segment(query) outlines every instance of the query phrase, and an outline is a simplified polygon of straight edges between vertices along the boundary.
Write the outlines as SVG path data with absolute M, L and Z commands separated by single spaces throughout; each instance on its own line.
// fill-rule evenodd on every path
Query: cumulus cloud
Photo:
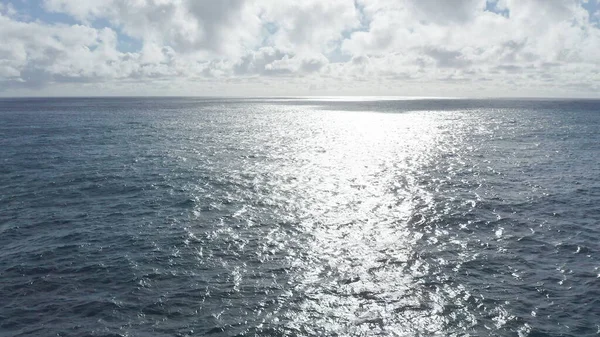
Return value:
M 87 0 L 44 0 L 45 8 L 50 11 L 66 13 L 83 23 L 88 24 L 100 19 L 108 20 L 113 26 L 117 27 L 129 36 L 140 39 L 145 43 L 166 45 L 182 53 L 202 51 L 220 53 L 234 53 L 244 46 L 250 47 L 259 42 L 261 22 L 257 16 L 254 4 L 244 0 L 222 0 L 218 1 L 208 0 L 141 0 L 137 1 L 121 0 L 92 1 Z
M 0 16 L 0 35 L 4 43 L 0 45 L 0 58 L 1 78 L 5 81 L 19 83 L 23 85 L 40 86 L 50 79 L 94 80 L 100 78 L 112 78 L 119 75 L 114 63 L 120 60 L 121 55 L 116 50 L 116 33 L 109 28 L 96 29 L 80 25 L 47 25 L 36 22 L 22 22 L 13 20 L 6 16 Z
M 299 88 L 328 88 L 328 94 L 345 93 L 377 94 L 460 95 L 512 95 L 526 93 L 533 95 L 597 96 L 600 64 L 600 30 L 596 13 L 586 10 L 583 0 L 467 0 L 445 1 L 423 0 L 316 0 L 294 1 L 264 0 L 43 0 L 41 14 L 30 13 L 8 1 L 0 6 L 0 95 L 46 93 L 71 83 L 85 83 L 91 95 L 110 87 L 161 88 L 158 92 L 178 94 L 177 90 L 199 86 L 216 90 L 210 94 L 245 94 L 246 83 L 257 85 L 251 93 L 271 94 L 274 87 L 287 94 L 304 94 Z M 124 48 L 124 41 L 132 41 L 134 47 Z
M 359 13 L 353 1 L 345 0 L 338 0 L 322 1 L 316 0 L 292 1 L 266 0 L 261 2 L 262 19 L 267 22 L 271 22 L 276 27 L 276 31 L 268 38 L 270 43 L 284 48 L 322 51 L 328 49 L 334 49 L 343 37 L 343 33 L 360 26 Z

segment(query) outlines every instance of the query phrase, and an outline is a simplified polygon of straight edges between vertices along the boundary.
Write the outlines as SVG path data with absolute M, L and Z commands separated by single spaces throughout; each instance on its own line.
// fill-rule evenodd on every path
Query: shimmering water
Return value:
M 0 336 L 14 336 L 578 336 L 598 335 L 600 325 L 600 101 L 482 100 L 373 100 L 281 99 L 99 98 L 91 99 L 6 99 L 0 101 Z

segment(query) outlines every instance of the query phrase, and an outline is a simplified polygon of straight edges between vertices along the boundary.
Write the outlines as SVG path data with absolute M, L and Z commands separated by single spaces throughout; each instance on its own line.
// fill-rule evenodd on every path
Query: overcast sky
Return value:
M 247 0 L 0 0 L 0 96 L 91 95 L 210 95 L 214 96 L 331 95 L 458 96 L 465 97 L 522 96 L 600 97 L 600 6 L 596 0 Z

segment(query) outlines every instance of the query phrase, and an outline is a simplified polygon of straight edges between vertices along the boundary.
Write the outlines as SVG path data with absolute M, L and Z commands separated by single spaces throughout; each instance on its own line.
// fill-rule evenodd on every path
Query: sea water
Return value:
M 600 324 L 600 100 L 516 100 L 255 98 L 249 99 L 191 98 L 34 98 L 0 100 L 0 336 L 597 336 Z

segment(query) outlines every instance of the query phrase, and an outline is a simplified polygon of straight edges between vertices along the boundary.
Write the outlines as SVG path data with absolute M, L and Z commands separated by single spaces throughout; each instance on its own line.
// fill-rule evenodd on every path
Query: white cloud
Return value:
M 129 36 L 141 39 L 145 43 L 169 46 L 178 52 L 189 53 L 187 52 L 238 53 L 242 47 L 252 47 L 260 41 L 260 32 L 261 23 L 256 14 L 256 8 L 251 2 L 243 0 L 130 0 L 108 0 L 104 1 L 82 0 L 45 0 L 45 7 L 51 11 L 67 13 L 83 23 L 89 23 L 99 19 L 106 19 Z
M 533 95 L 597 95 L 600 64 L 600 30 L 593 15 L 583 8 L 581 0 L 466 0 L 446 1 L 424 0 L 307 0 L 303 1 L 259 0 L 44 0 L 45 10 L 70 15 L 78 24 L 49 23 L 44 17 L 23 20 L 30 13 L 19 13 L 9 4 L 0 4 L 0 94 L 45 92 L 52 84 L 53 90 L 74 83 L 86 83 L 92 95 L 109 87 L 127 86 L 134 80 L 137 87 L 151 88 L 160 86 L 160 92 L 177 94 L 183 88 L 214 88 L 213 94 L 245 94 L 263 90 L 262 94 L 271 94 L 275 83 L 278 90 L 292 95 L 305 93 L 302 88 L 327 88 L 328 93 L 399 94 L 393 88 L 411 88 L 413 95 L 518 95 L 526 88 Z M 119 42 L 126 36 L 140 43 L 139 50 L 121 51 Z M 245 80 L 260 87 L 246 92 Z M 276 81 L 283 76 L 287 79 L 284 85 Z
M 9 82 L 14 81 L 23 85 L 40 86 L 51 78 L 82 80 L 92 80 L 96 78 L 112 78 L 118 76 L 112 63 L 119 60 L 120 54 L 116 50 L 116 33 L 109 28 L 96 29 L 80 25 L 47 25 L 36 22 L 22 22 L 13 20 L 6 16 L 0 16 L 0 35 L 4 37 L 3 43 L 0 47 L 0 64 L 4 70 L 2 78 Z
M 342 39 L 343 33 L 360 25 L 359 12 L 352 1 L 346 0 L 336 0 L 324 1 L 316 0 L 294 1 L 266 0 L 261 2 L 261 20 L 273 23 L 277 30 L 273 35 L 269 37 L 269 42 L 279 47 L 286 48 L 317 51 L 319 52 L 335 48 L 337 43 Z

